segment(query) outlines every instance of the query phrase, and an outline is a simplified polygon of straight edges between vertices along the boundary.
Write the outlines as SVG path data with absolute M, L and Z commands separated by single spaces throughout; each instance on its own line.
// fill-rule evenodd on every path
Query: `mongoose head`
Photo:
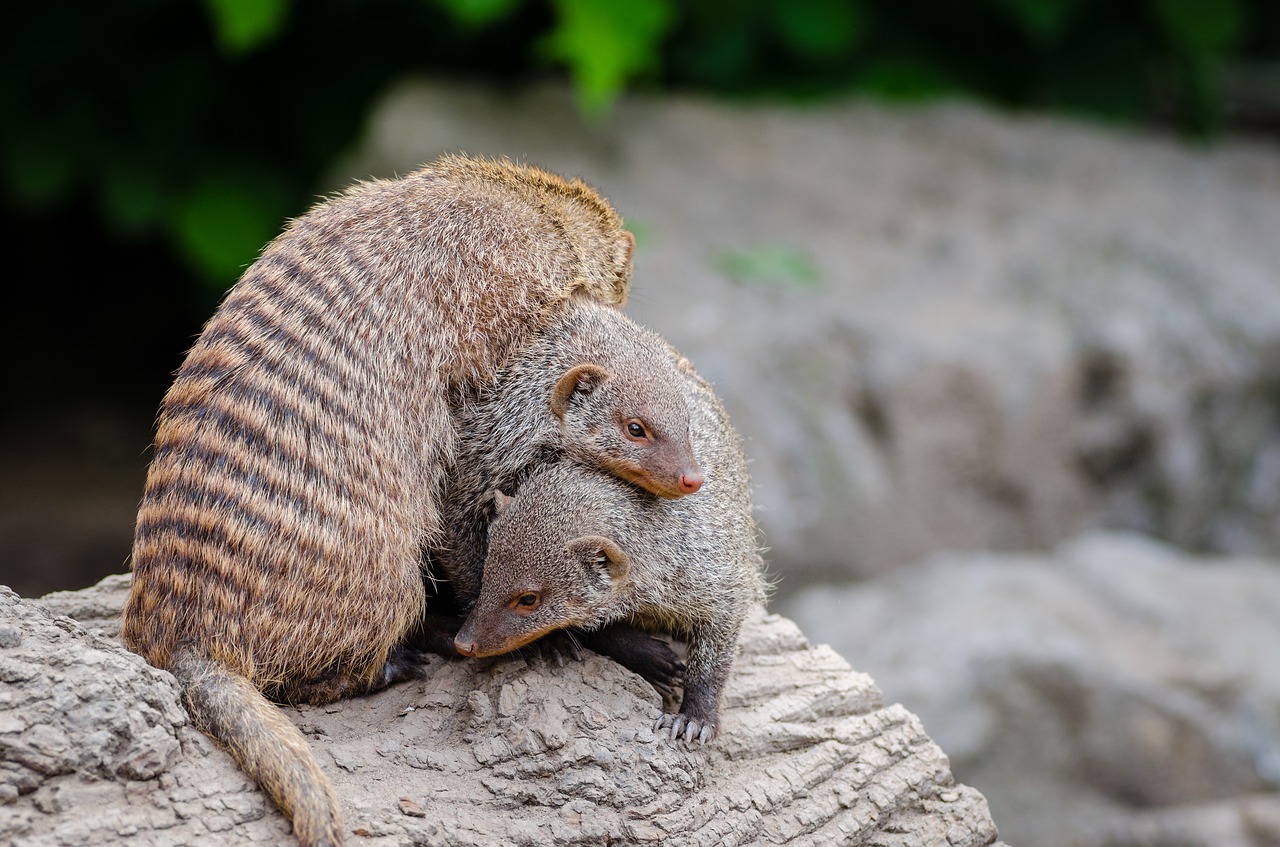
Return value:
M 692 449 L 689 406 L 679 380 L 639 367 L 628 369 L 625 362 L 611 370 L 591 362 L 570 367 L 558 380 L 551 399 L 552 410 L 560 422 L 565 450 L 575 460 L 601 468 L 660 497 L 677 498 L 699 491 L 705 478 Z
M 570 627 L 593 628 L 605 622 L 630 574 L 630 559 L 614 540 L 602 535 L 577 535 L 571 527 L 579 521 L 565 520 L 560 507 L 564 503 L 553 496 L 520 496 L 513 498 L 495 492 L 497 515 L 490 527 L 490 537 L 480 593 L 471 612 L 455 639 L 455 649 L 462 655 L 481 658 L 510 652 L 554 631 Z

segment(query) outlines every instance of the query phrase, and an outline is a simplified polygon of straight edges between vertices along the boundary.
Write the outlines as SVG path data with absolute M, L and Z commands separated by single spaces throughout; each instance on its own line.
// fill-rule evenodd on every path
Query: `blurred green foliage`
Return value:
M 624 0 L 620 2 L 593 0 L 552 0 L 557 22 L 554 28 L 539 45 L 544 56 L 562 63 L 569 69 L 583 111 L 598 113 L 616 98 L 628 81 L 658 64 L 660 44 L 673 18 L 673 0 Z
M 814 292 L 822 288 L 821 275 L 812 257 L 806 252 L 795 248 L 778 245 L 763 245 L 747 249 L 719 252 L 712 257 L 713 265 L 730 280 L 740 284 L 751 284 L 779 288 Z
M 583 111 L 603 119 L 613 101 L 626 90 L 699 90 L 740 97 L 817 98 L 851 93 L 908 100 L 956 93 L 1014 107 L 1047 108 L 1130 122 L 1159 121 L 1193 135 L 1213 134 L 1228 114 L 1222 74 L 1236 64 L 1280 62 L 1280 4 L 1272 0 L 846 0 L 369 0 L 201 0 L 121 0 L 111 3 L 15 3 L 8 11 L 2 102 L 7 126 L 0 155 L 7 215 L 31 217 L 73 207 L 92 209 L 93 224 L 115 237 L 164 244 L 215 293 L 226 287 L 289 216 L 303 212 L 325 167 L 352 142 L 372 101 L 397 76 L 412 72 L 477 76 L 507 82 L 563 73 L 571 80 Z

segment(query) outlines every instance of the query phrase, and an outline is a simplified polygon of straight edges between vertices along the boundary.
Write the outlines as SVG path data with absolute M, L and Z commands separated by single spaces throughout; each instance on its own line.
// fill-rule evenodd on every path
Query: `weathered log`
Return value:
M 652 733 L 660 696 L 637 676 L 594 654 L 562 667 L 521 656 L 476 662 L 438 658 L 426 667 L 424 679 L 330 706 L 284 708 L 308 736 L 344 804 L 351 845 L 800 844 L 991 845 L 998 837 L 982 795 L 954 782 L 945 754 L 929 739 L 917 718 L 899 705 L 884 706 L 872 679 L 851 669 L 830 647 L 810 645 L 791 621 L 761 612 L 749 622 L 726 698 L 722 736 L 707 748 L 690 748 Z M 122 648 L 114 638 L 128 576 L 120 574 L 84 591 L 58 593 L 32 602 L 0 588 L 0 840 L 18 845 L 98 844 L 165 845 L 200 843 L 290 843 L 290 825 L 223 752 L 190 725 L 173 679 Z

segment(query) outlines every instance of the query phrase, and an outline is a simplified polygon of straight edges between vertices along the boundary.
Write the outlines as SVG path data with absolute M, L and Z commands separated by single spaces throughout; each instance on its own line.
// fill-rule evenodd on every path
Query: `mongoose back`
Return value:
M 571 461 L 540 465 L 525 479 L 513 497 L 497 496 L 498 510 L 490 526 L 479 597 L 456 639 L 458 652 L 476 657 L 505 653 L 567 626 L 590 631 L 621 620 L 644 630 L 672 634 L 688 643 L 683 702 L 677 715 L 665 714 L 658 724 L 675 736 L 707 742 L 718 733 L 720 697 L 734 656 L 737 636 L 750 607 L 764 600 L 764 584 L 745 459 L 724 410 L 707 385 L 681 360 L 691 414 L 694 451 L 707 477 L 700 493 L 679 499 L 659 498 L 597 469 Z
M 574 461 L 598 468 L 657 496 L 674 498 L 696 493 L 705 479 L 693 449 L 686 376 L 680 369 L 681 358 L 667 342 L 612 308 L 575 296 L 568 306 L 539 331 L 460 414 L 459 428 L 464 433 L 444 497 L 445 533 L 440 549 L 431 555 L 433 569 L 450 581 L 464 609 L 478 594 L 495 492 L 511 492 L 539 465 L 557 461 Z
M 272 241 L 229 293 L 187 356 L 162 404 L 132 552 L 133 585 L 124 610 L 123 637 L 129 647 L 179 678 L 196 724 L 222 742 L 293 820 L 296 835 L 307 846 L 343 842 L 338 805 L 302 736 L 266 699 L 319 703 L 376 689 L 408 673 L 393 652 L 424 610 L 419 551 L 440 539 L 440 491 L 458 436 L 450 406 L 488 380 L 511 352 L 578 293 L 618 306 L 626 300 L 634 241 L 612 208 L 590 187 L 536 168 L 450 155 L 400 180 L 365 182 L 315 207 Z

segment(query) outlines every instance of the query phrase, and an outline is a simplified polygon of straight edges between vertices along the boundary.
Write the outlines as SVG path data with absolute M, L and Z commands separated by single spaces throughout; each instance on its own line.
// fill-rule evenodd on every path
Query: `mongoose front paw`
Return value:
M 423 667 L 429 660 L 425 652 L 413 646 L 402 644 L 393 648 L 378 680 L 373 687 L 374 691 L 402 681 L 421 678 L 425 675 Z
M 637 636 L 628 643 L 625 655 L 619 655 L 622 651 L 614 652 L 614 658 L 622 664 L 645 678 L 660 692 L 670 697 L 684 684 L 685 663 L 667 642 L 638 632 Z
M 614 623 L 596 631 L 583 633 L 582 641 L 585 646 L 612 658 L 620 664 L 643 677 L 668 699 L 674 698 L 676 690 L 683 686 L 686 665 L 669 643 L 627 623 Z
M 654 732 L 667 731 L 671 740 L 682 738 L 688 745 L 696 739 L 701 746 L 714 739 L 718 733 L 718 722 L 691 717 L 683 714 L 663 713 L 654 725 Z
M 661 668 L 655 667 L 647 671 L 637 671 L 661 694 L 669 700 L 674 700 L 676 692 L 682 688 L 684 679 L 685 663 L 672 652 L 670 663 L 664 663 Z

